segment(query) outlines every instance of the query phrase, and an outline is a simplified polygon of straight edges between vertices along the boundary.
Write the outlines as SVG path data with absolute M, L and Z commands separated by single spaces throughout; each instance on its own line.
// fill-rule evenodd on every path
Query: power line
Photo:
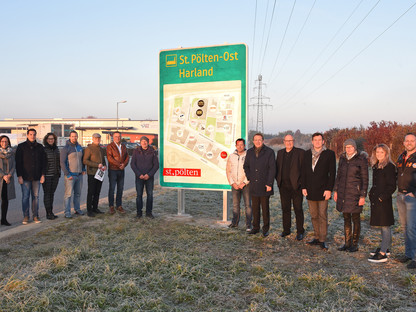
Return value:
M 288 55 L 283 63 L 283 64 L 281 67 L 281 69 L 271 81 L 271 82 L 275 80 L 283 70 L 295 47 L 306 25 L 308 21 L 312 11 L 315 5 L 317 0 L 314 0 L 314 1 L 311 7 L 303 24 L 299 32 L 295 41 L 290 50 Z
M 257 11 L 257 0 L 256 0 L 255 5 L 254 22 L 253 40 L 252 46 L 253 48 L 253 50 L 251 58 L 251 67 L 250 69 L 251 73 L 249 82 L 251 81 L 253 73 L 254 56 L 255 46 L 255 41 L 256 29 Z
M 362 49 L 352 58 L 344 65 L 331 76 L 320 85 L 307 95 L 304 99 L 305 99 L 314 93 L 327 83 L 348 66 L 356 59 L 366 50 L 377 40 L 394 25 L 416 5 L 416 1 L 403 13 L 395 20 L 383 31 L 377 36 L 368 44 Z
M 266 43 L 264 50 L 263 57 L 260 68 L 260 72 L 261 74 L 262 70 L 265 58 L 266 53 L 269 40 L 270 33 L 274 15 L 276 4 L 276 0 L 274 2 L 274 3 L 271 17 L 269 27 Z
M 334 51 L 321 66 L 320 66 L 318 70 L 313 73 L 313 74 L 299 90 L 286 101 L 288 102 L 299 94 L 316 76 L 326 65 L 340 49 L 345 43 L 359 27 L 366 19 L 377 6 L 381 0 L 378 0 L 375 4 L 350 33 Z
M 305 71 L 301 76 L 302 77 L 298 78 L 296 83 L 294 84 L 282 94 L 282 98 L 283 97 L 298 85 L 300 82 L 313 67 L 334 40 L 358 9 L 364 0 L 361 0 L 351 13 L 343 23 L 338 29 L 323 49 L 319 52 L 317 56 L 311 64 Z
M 294 1 L 290 15 L 286 26 L 284 34 L 281 41 L 277 56 L 274 63 L 270 76 L 271 78 L 273 74 L 278 60 L 280 55 L 283 44 L 286 36 L 289 25 L 291 20 L 296 3 L 296 0 L 294 0 Z
M 269 0 L 268 0 L 266 8 L 266 12 L 264 21 L 263 30 L 262 40 L 260 48 L 259 59 L 258 69 L 259 68 L 260 68 L 262 49 L 263 49 L 263 45 L 265 32 L 266 24 L 268 12 Z

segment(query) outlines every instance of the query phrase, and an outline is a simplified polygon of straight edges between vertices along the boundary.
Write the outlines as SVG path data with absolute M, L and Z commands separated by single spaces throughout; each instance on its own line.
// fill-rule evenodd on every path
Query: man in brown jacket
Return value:
M 103 174 L 107 168 L 105 160 L 105 152 L 100 145 L 101 135 L 97 133 L 92 134 L 93 143 L 89 145 L 84 152 L 83 162 L 87 167 L 88 181 L 87 204 L 87 215 L 90 217 L 95 217 L 95 215 L 103 212 L 98 209 L 99 196 L 101 189 L 102 184 L 102 180 L 98 180 L 95 176 L 99 168 Z
M 117 131 L 113 133 L 113 142 L 107 146 L 107 157 L 109 169 L 108 171 L 109 183 L 108 199 L 109 205 L 109 213 L 113 215 L 116 211 L 114 204 L 114 192 L 117 184 L 116 204 L 117 210 L 118 211 L 123 214 L 126 213 L 122 207 L 122 198 L 124 186 L 124 181 L 125 173 L 124 168 L 128 165 L 129 159 L 126 147 L 121 144 L 121 133 Z

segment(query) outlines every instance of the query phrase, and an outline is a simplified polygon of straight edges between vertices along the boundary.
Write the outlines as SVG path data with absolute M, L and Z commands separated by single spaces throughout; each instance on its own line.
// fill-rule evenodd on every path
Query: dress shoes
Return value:
M 103 212 L 97 208 L 98 209 L 95 209 L 92 211 L 96 214 L 103 214 Z
M 283 232 L 279 235 L 283 238 L 291 234 L 290 232 Z
M 250 234 L 250 235 L 259 233 L 259 230 L 255 230 L 253 229 L 248 232 L 246 233 Z
M 411 260 L 413 260 L 405 255 L 403 255 L 398 257 L 397 256 L 396 261 L 397 261 L 401 263 L 406 263 Z
M 315 238 L 307 242 L 308 245 L 319 245 L 320 243 L 318 239 Z
M 6 220 L 1 220 L 1 225 L 10 226 L 12 225 Z
M 416 269 L 416 261 L 414 260 L 412 260 L 407 266 L 408 269 Z
M 358 250 L 358 246 L 355 246 L 354 245 L 350 246 L 347 250 L 349 252 L 357 252 Z
M 345 245 L 344 243 L 344 245 L 336 249 L 339 251 L 345 251 L 349 250 L 351 246 Z
M 88 217 L 95 217 L 96 216 L 95 212 L 91 211 L 88 211 L 87 214 Z
M 239 227 L 235 224 L 232 223 L 227 226 L 230 228 L 235 228 Z
M 155 218 L 152 213 L 147 213 L 146 216 L 147 218 L 154 219 Z
M 265 238 L 269 236 L 269 231 L 265 232 L 264 233 L 263 231 L 262 236 Z
M 125 214 L 126 213 L 124 209 L 123 210 L 122 206 L 118 206 L 120 207 L 117 207 L 117 211 L 122 214 Z
M 304 237 L 304 234 L 302 233 L 296 235 L 296 240 L 298 241 L 302 241 Z
M 116 211 L 115 210 L 114 206 L 110 206 L 109 209 L 109 214 L 112 214 L 110 215 L 115 214 Z
M 325 242 L 321 242 L 319 243 L 321 248 L 321 249 L 326 250 L 328 250 L 328 247 L 326 243 Z

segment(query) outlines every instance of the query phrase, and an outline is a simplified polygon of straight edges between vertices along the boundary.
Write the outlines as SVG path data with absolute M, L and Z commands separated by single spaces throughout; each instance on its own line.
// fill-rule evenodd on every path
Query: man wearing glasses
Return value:
M 294 139 L 292 135 L 285 135 L 283 143 L 284 141 L 285 148 L 277 152 L 276 165 L 276 179 L 280 194 L 282 210 L 283 232 L 281 233 L 281 237 L 285 237 L 291 234 L 291 207 L 293 202 L 294 213 L 295 211 L 297 232 L 296 239 L 299 241 L 304 238 L 304 215 L 302 207 L 303 198 L 301 186 L 301 172 L 304 155 L 304 150 L 296 147 L 294 147 Z

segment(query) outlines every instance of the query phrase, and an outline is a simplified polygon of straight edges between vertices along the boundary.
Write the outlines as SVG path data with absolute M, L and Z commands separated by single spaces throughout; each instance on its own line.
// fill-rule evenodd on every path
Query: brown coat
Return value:
M 119 151 L 115 143 L 113 142 L 107 146 L 107 157 L 109 168 L 109 169 L 114 170 L 121 170 L 119 165 L 124 164 L 124 168 L 128 165 L 129 160 L 129 156 L 127 152 L 127 147 L 126 149 L 125 145 L 121 144 L 121 149 L 122 155 L 120 155 Z
M 106 166 L 105 157 L 105 152 L 101 146 L 94 144 L 90 144 L 84 151 L 83 163 L 88 166 L 87 167 L 87 174 L 90 175 L 95 175 L 98 169 L 98 167 L 100 163 L 104 166 Z

